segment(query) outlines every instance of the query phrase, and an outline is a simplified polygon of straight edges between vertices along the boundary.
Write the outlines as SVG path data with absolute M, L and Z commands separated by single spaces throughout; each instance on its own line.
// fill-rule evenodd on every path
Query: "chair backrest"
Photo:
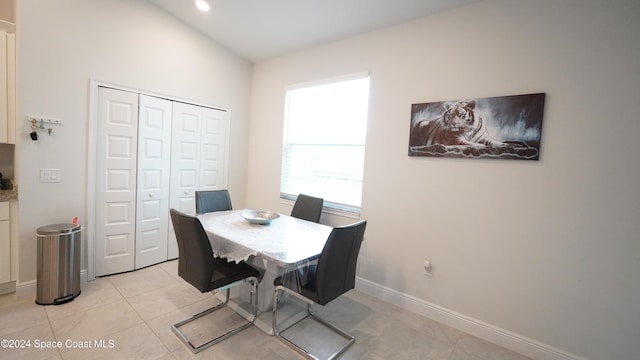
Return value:
M 202 225 L 197 218 L 180 212 L 174 209 L 170 209 L 170 214 L 178 245 L 179 254 L 178 275 L 186 281 L 202 292 L 210 291 L 208 287 L 211 281 L 214 269 L 213 253 L 210 242 Z
M 319 198 L 303 194 L 299 194 L 294 204 L 291 214 L 291 216 L 302 219 L 318 223 L 322 212 L 323 204 L 323 198 Z
M 225 189 L 224 190 L 196 191 L 195 195 L 196 205 L 196 213 L 201 214 L 209 212 L 232 210 L 232 206 L 229 191 Z
M 353 224 L 341 227 L 334 228 L 330 234 L 318 261 L 316 273 L 316 291 L 319 305 L 324 305 L 346 292 L 354 288 L 355 284 L 356 268 L 357 260 L 363 239 L 366 226 L 366 219 Z

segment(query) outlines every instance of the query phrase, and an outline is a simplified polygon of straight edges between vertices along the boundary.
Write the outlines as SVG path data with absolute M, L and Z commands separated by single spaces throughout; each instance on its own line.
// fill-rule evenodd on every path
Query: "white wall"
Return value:
M 364 180 L 362 217 L 369 222 L 361 256 L 359 277 L 555 348 L 590 359 L 640 359 L 640 270 L 640 164 L 636 152 L 640 130 L 637 107 L 640 91 L 640 7 L 637 1 L 566 0 L 562 1 L 489 0 L 429 18 L 266 61 L 255 66 L 252 93 L 247 203 L 284 212 L 291 209 L 278 201 L 284 92 L 287 85 L 368 70 L 371 74 L 371 95 Z M 482 160 L 407 157 L 411 103 L 537 92 L 547 92 L 540 161 Z M 431 278 L 421 274 L 424 258 L 433 261 L 435 275 Z M 353 219 L 335 219 L 343 224 Z
M 43 225 L 67 222 L 79 215 L 81 225 L 86 223 L 87 160 L 90 78 L 231 110 L 229 187 L 235 204 L 242 205 L 245 201 L 248 119 L 252 65 L 215 44 L 147 2 L 138 0 L 24 0 L 19 2 L 17 10 L 18 64 L 18 141 L 17 145 L 20 217 L 19 232 L 19 281 L 24 282 L 36 279 L 36 228 Z M 53 126 L 53 136 L 40 133 L 40 141 L 29 141 L 29 125 L 25 119 L 30 115 L 63 119 L 63 126 Z M 39 170 L 46 167 L 60 168 L 62 181 L 56 185 L 39 183 Z M 86 235 L 83 241 L 82 267 L 86 268 Z

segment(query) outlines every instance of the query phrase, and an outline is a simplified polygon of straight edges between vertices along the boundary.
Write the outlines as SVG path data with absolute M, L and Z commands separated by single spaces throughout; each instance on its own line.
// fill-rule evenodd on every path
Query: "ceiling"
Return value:
M 210 12 L 200 12 L 195 6 L 193 0 L 146 0 L 171 13 L 176 17 L 242 57 L 252 62 L 256 62 L 306 48 L 350 37 L 362 33 L 420 18 L 460 6 L 476 2 L 481 0 L 208 0 L 211 7 Z

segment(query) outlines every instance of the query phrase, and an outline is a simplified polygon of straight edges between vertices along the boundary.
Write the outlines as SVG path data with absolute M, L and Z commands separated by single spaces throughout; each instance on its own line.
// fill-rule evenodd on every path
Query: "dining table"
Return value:
M 253 324 L 268 334 L 272 334 L 271 323 L 272 298 L 274 289 L 273 280 L 284 273 L 296 274 L 295 278 L 287 280 L 299 283 L 304 282 L 304 271 L 290 271 L 294 269 L 303 269 L 319 257 L 333 228 L 329 226 L 281 214 L 264 224 L 252 223 L 242 216 L 255 210 L 250 209 L 217 211 L 197 215 L 210 241 L 214 256 L 237 262 L 244 261 L 261 270 L 261 277 L 258 290 L 258 317 Z M 231 289 L 237 293 L 232 295 L 228 305 L 243 316 L 250 317 L 250 310 L 248 302 L 238 290 Z M 280 315 L 281 309 L 279 305 L 278 310 Z

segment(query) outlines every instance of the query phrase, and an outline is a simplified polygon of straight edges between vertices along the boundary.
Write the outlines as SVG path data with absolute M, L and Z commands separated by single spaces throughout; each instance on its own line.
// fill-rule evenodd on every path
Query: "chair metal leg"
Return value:
M 284 343 L 294 350 L 311 360 L 318 360 L 318 357 L 308 351 L 299 345 L 282 336 L 281 333 L 293 327 L 305 319 L 310 318 L 316 321 L 320 324 L 333 331 L 337 334 L 345 338 L 347 342 L 327 359 L 330 360 L 336 359 L 346 351 L 355 341 L 355 337 L 327 322 L 313 313 L 311 309 L 313 302 L 298 293 L 280 285 L 275 287 L 273 298 L 273 311 L 272 322 L 273 334 Z M 284 291 L 303 301 L 307 304 L 307 315 L 301 319 L 290 325 L 280 331 L 277 330 L 277 304 L 278 292 L 279 290 Z
M 245 323 L 223 334 L 212 339 L 201 345 L 196 346 L 188 339 L 184 333 L 179 330 L 180 327 L 220 309 L 226 306 L 229 300 L 230 294 L 230 289 L 226 288 L 226 298 L 223 303 L 203 311 L 175 324 L 171 325 L 171 329 L 180 339 L 184 344 L 188 346 L 192 353 L 198 353 L 215 344 L 251 326 L 257 317 L 257 304 L 258 300 L 257 296 L 258 286 L 258 282 L 257 278 L 248 278 L 246 280 L 252 283 L 250 301 L 252 306 L 253 318 Z

